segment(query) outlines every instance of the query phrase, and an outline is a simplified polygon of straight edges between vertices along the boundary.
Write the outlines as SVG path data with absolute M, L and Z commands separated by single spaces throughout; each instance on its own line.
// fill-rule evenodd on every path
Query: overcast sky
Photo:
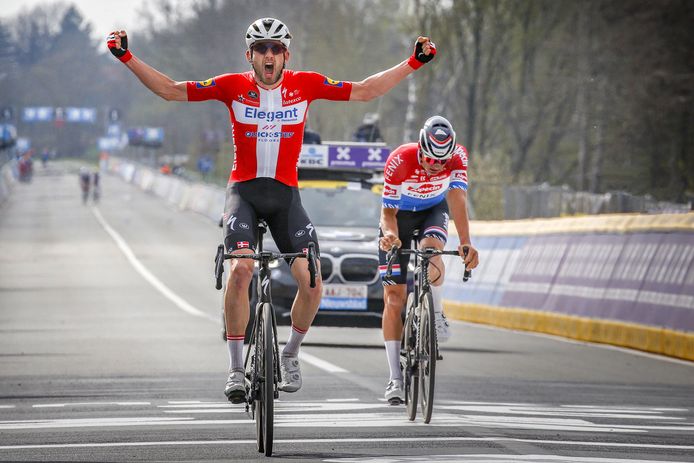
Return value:
M 68 0 L 64 2 L 76 5 L 84 17 L 91 23 L 94 37 L 100 38 L 116 28 L 134 30 L 142 24 L 138 20 L 137 13 L 143 4 L 142 0 L 113 0 L 109 1 L 101 0 Z M 0 0 L 0 19 L 7 19 L 24 10 L 28 10 L 39 4 L 56 3 L 51 0 Z M 193 0 L 179 0 L 175 3 L 187 3 Z

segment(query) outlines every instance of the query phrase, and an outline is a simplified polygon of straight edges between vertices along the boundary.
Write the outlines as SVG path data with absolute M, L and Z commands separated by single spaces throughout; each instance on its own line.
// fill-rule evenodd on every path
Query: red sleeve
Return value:
M 352 86 L 352 82 L 339 81 L 333 80 L 325 76 L 315 72 L 304 72 L 302 76 L 308 80 L 307 90 L 308 90 L 312 100 L 323 99 L 337 101 L 345 101 L 349 100 L 351 94 Z
M 188 101 L 203 101 L 212 100 L 227 101 L 229 92 L 227 91 L 232 82 L 233 79 L 231 74 L 227 74 L 218 76 L 202 81 L 187 81 L 187 91 Z
M 404 145 L 397 148 L 389 155 L 384 167 L 384 180 L 386 184 L 393 185 L 401 185 L 407 175 L 407 168 L 401 166 L 405 161 L 403 157 L 404 150 Z

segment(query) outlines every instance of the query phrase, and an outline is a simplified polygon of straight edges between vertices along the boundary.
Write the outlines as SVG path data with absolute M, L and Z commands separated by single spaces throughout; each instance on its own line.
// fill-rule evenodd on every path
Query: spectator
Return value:
M 378 126 L 379 116 L 377 113 L 366 113 L 362 123 L 356 130 L 353 136 L 353 141 L 364 142 L 382 142 L 383 140 Z
M 303 139 L 303 143 L 306 144 L 321 144 L 321 138 L 319 133 L 315 131 L 310 130 L 307 128 L 304 129 Z
M 100 175 L 98 170 L 95 170 L 92 174 L 92 198 L 94 203 L 98 202 L 100 198 Z

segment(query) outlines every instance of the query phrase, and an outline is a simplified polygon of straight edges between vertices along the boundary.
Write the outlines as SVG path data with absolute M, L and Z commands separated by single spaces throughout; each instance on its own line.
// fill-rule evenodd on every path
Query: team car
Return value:
M 379 273 L 378 250 L 378 226 L 381 207 L 382 181 L 368 171 L 327 169 L 299 169 L 299 186 L 303 205 L 318 233 L 320 252 L 321 273 L 324 289 L 320 307 L 313 324 L 335 326 L 367 326 L 380 327 L 383 307 L 383 290 Z M 272 273 L 272 296 L 279 323 L 290 323 L 290 309 L 298 288 L 285 261 L 276 261 Z M 263 244 L 268 249 L 274 249 L 274 244 L 270 238 Z

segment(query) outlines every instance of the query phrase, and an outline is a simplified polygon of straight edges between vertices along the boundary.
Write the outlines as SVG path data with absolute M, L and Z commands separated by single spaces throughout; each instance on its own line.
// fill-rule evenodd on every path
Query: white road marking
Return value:
M 181 310 L 191 315 L 216 322 L 219 322 L 219 318 L 212 316 L 193 306 L 175 293 L 167 286 L 147 269 L 139 260 L 126 242 L 105 220 L 96 206 L 92 206 L 92 210 L 99 223 L 115 242 L 130 263 L 140 275 L 165 297 Z
M 182 403 L 166 405 L 158 405 L 157 408 L 162 408 L 166 409 L 171 408 L 175 409 L 192 408 L 200 409 L 211 408 L 215 408 L 228 407 L 230 402 L 209 402 L 207 403 L 199 402 L 197 403 Z
M 15 408 L 15 405 L 0 405 L 0 409 L 8 409 Z
M 645 434 L 652 430 L 662 431 L 666 433 L 682 433 L 694 431 L 694 426 L 666 426 L 610 424 L 598 424 L 576 419 L 556 419 L 506 416 L 500 417 L 484 415 L 460 415 L 437 413 L 429 425 L 417 421 L 413 423 L 405 419 L 403 411 L 360 413 L 296 413 L 284 414 L 278 409 L 275 419 L 275 427 L 308 428 L 355 428 L 394 427 L 449 427 L 454 428 L 473 427 L 557 431 L 593 432 L 608 434 Z M 230 420 L 208 419 L 197 420 L 192 416 L 179 417 L 181 418 L 147 417 L 90 418 L 0 421 L 0 430 L 56 429 L 67 428 L 149 426 L 188 426 L 213 425 L 217 427 L 252 423 L 251 418 Z M 219 412 L 209 413 L 233 413 L 230 408 Z M 196 412 L 187 412 L 191 415 Z
M 97 207 L 93 205 L 92 210 L 99 223 L 115 242 L 130 263 L 140 275 L 165 297 L 181 310 L 191 315 L 215 322 L 219 324 L 219 317 L 211 315 L 195 307 L 174 292 L 146 268 L 136 256 L 125 240 L 107 222 L 102 215 Z M 305 352 L 300 352 L 299 356 L 302 360 L 330 373 L 348 373 L 348 371 L 340 367 Z
M 501 454 L 446 454 L 442 455 L 425 455 L 427 463 L 428 462 L 454 462 L 477 463 L 498 463 L 521 462 L 544 463 L 542 462 L 561 463 L 664 463 L 662 460 L 627 459 L 619 458 L 583 457 L 541 454 L 535 455 Z M 322 460 L 323 462 L 332 463 L 394 463 L 421 462 L 424 455 L 414 456 L 391 456 L 360 458 L 343 458 Z M 668 463 L 687 463 L 681 462 L 668 460 Z
M 576 410 L 571 411 L 566 408 L 543 407 L 530 406 L 526 404 L 522 406 L 518 406 L 472 405 L 439 405 L 436 409 L 500 414 L 501 415 L 534 415 L 568 417 L 594 417 L 628 419 L 666 420 L 687 420 L 683 417 L 662 416 L 662 413 L 655 411 L 627 410 L 623 411 L 611 409 L 582 408 L 580 412 Z
M 301 360 L 313 365 L 320 369 L 330 373 L 349 373 L 348 370 L 342 368 L 338 366 L 319 358 L 307 353 L 303 350 L 301 350 L 298 355 Z
M 151 405 L 151 402 L 77 402 L 75 403 L 68 403 L 46 404 L 36 404 L 32 405 L 32 408 L 58 408 L 71 407 L 94 406 L 110 406 L 142 406 Z
M 563 446 L 584 446 L 592 448 L 599 447 L 646 449 L 662 449 L 683 451 L 694 450 L 694 446 L 690 445 L 623 443 L 587 441 L 575 441 L 536 439 L 526 439 L 507 437 L 389 437 L 367 438 L 326 438 L 304 439 L 274 439 L 275 444 L 299 444 L 382 443 L 451 442 L 511 442 Z M 212 440 L 166 441 L 90 443 L 6 445 L 0 446 L 0 450 L 43 449 L 76 448 L 121 447 L 156 446 L 217 445 L 235 445 L 256 444 L 256 439 L 238 440 Z M 640 460 L 625 460 L 634 463 Z

